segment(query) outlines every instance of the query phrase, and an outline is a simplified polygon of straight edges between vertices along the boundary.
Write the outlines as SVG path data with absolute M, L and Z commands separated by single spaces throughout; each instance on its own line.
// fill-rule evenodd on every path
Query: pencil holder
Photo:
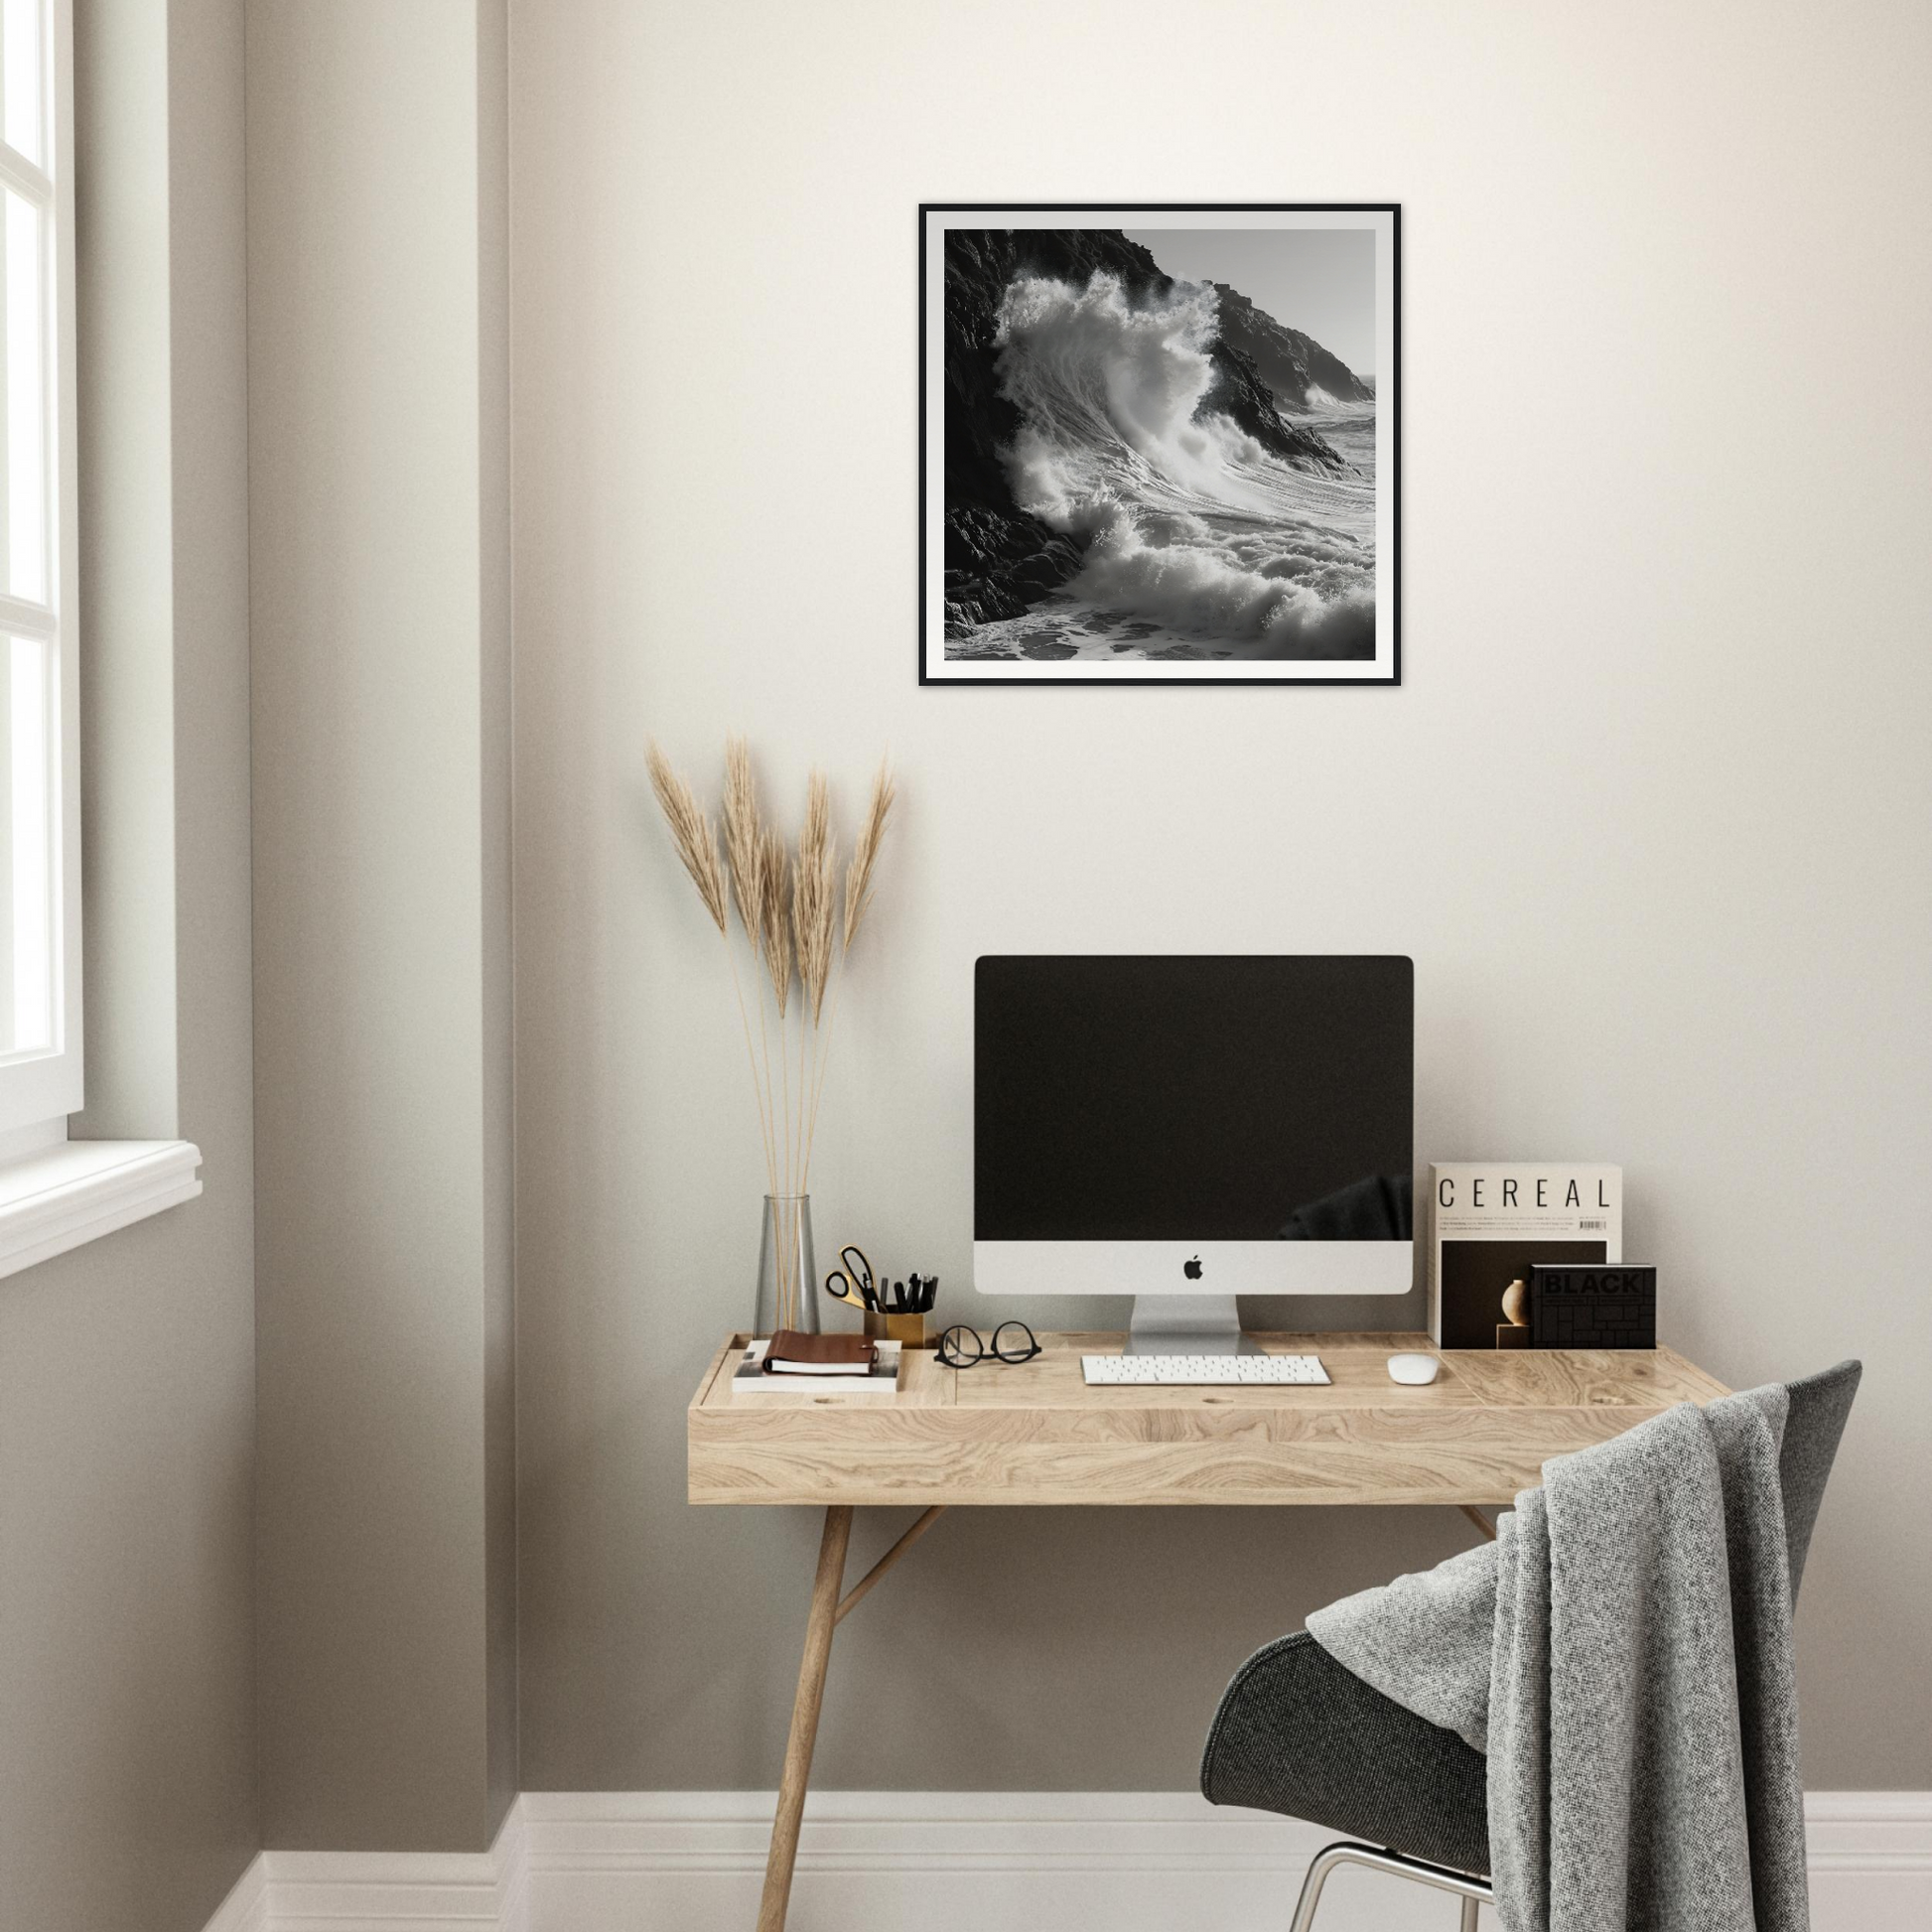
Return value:
M 924 1313 L 897 1314 L 869 1311 L 864 1315 L 864 1331 L 870 1338 L 898 1340 L 905 1347 L 922 1348 L 926 1346 L 926 1318 Z

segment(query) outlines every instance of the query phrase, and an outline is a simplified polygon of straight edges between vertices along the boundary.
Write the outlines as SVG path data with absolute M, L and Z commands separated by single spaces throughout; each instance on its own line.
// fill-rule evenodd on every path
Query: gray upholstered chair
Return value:
M 1321 1851 L 1308 1873 L 1290 1932 L 1309 1932 L 1327 1874 L 1341 1863 L 1357 1863 L 1405 1876 L 1460 1897 L 1463 1932 L 1474 1932 L 1480 1902 L 1491 1898 L 1485 1758 L 1455 1734 L 1412 1714 L 1336 1662 L 1304 1630 L 1264 1647 L 1242 1666 L 1222 1699 L 1205 1744 L 1201 1786 L 1209 1801 L 1275 1811 L 1348 1833 L 1352 1839 Z M 1852 1361 L 1788 1386 L 1790 1407 L 1779 1458 L 1794 1601 L 1823 1493 L 1861 1376 L 1861 1363 Z

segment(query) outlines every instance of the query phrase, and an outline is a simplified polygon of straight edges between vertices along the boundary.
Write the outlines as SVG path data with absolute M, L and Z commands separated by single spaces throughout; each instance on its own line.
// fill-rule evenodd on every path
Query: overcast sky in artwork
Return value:
M 1148 248 L 1164 271 L 1179 280 L 1226 282 L 1280 323 L 1309 335 L 1360 376 L 1375 375 L 1375 232 L 1371 228 L 1242 229 L 1201 228 L 1169 230 L 1129 229 L 1128 238 Z

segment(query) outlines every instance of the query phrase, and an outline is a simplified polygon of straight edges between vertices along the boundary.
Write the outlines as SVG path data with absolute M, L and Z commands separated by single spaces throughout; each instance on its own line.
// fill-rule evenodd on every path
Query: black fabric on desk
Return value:
M 1303 1630 L 1269 1645 L 1245 1662 L 1223 1699 L 1206 1742 L 1200 1785 L 1209 1801 L 1281 1812 L 1464 1872 L 1489 1872 L 1485 1758 L 1456 1735 L 1410 1713 L 1337 1663 Z
M 1409 1173 L 1391 1176 L 1371 1175 L 1298 1209 L 1281 1231 L 1280 1239 L 1326 1242 L 1412 1239 L 1412 1182 Z

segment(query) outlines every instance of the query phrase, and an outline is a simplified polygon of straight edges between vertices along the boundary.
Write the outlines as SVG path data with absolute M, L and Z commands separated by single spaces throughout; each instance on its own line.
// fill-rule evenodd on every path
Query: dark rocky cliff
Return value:
M 1280 403 L 1289 408 L 1307 407 L 1311 388 L 1317 387 L 1339 403 L 1373 402 L 1373 390 L 1338 358 L 1302 332 L 1284 326 L 1225 283 L 1216 283 L 1223 339 L 1244 354 Z
M 946 554 L 944 562 L 947 630 L 1020 615 L 1078 569 L 1080 546 L 1016 506 L 1000 452 L 1011 446 L 1019 430 L 1018 411 L 999 391 L 995 332 L 1005 289 L 1017 274 L 1050 276 L 1083 288 L 1097 270 L 1115 275 L 1132 300 L 1165 294 L 1173 284 L 1147 249 L 1110 230 L 956 230 L 946 236 L 945 293 Z M 1201 406 L 1227 415 L 1272 454 L 1299 467 L 1341 468 L 1341 459 L 1318 435 L 1282 422 L 1268 381 L 1247 349 L 1224 334 L 1210 351 L 1218 380 Z

